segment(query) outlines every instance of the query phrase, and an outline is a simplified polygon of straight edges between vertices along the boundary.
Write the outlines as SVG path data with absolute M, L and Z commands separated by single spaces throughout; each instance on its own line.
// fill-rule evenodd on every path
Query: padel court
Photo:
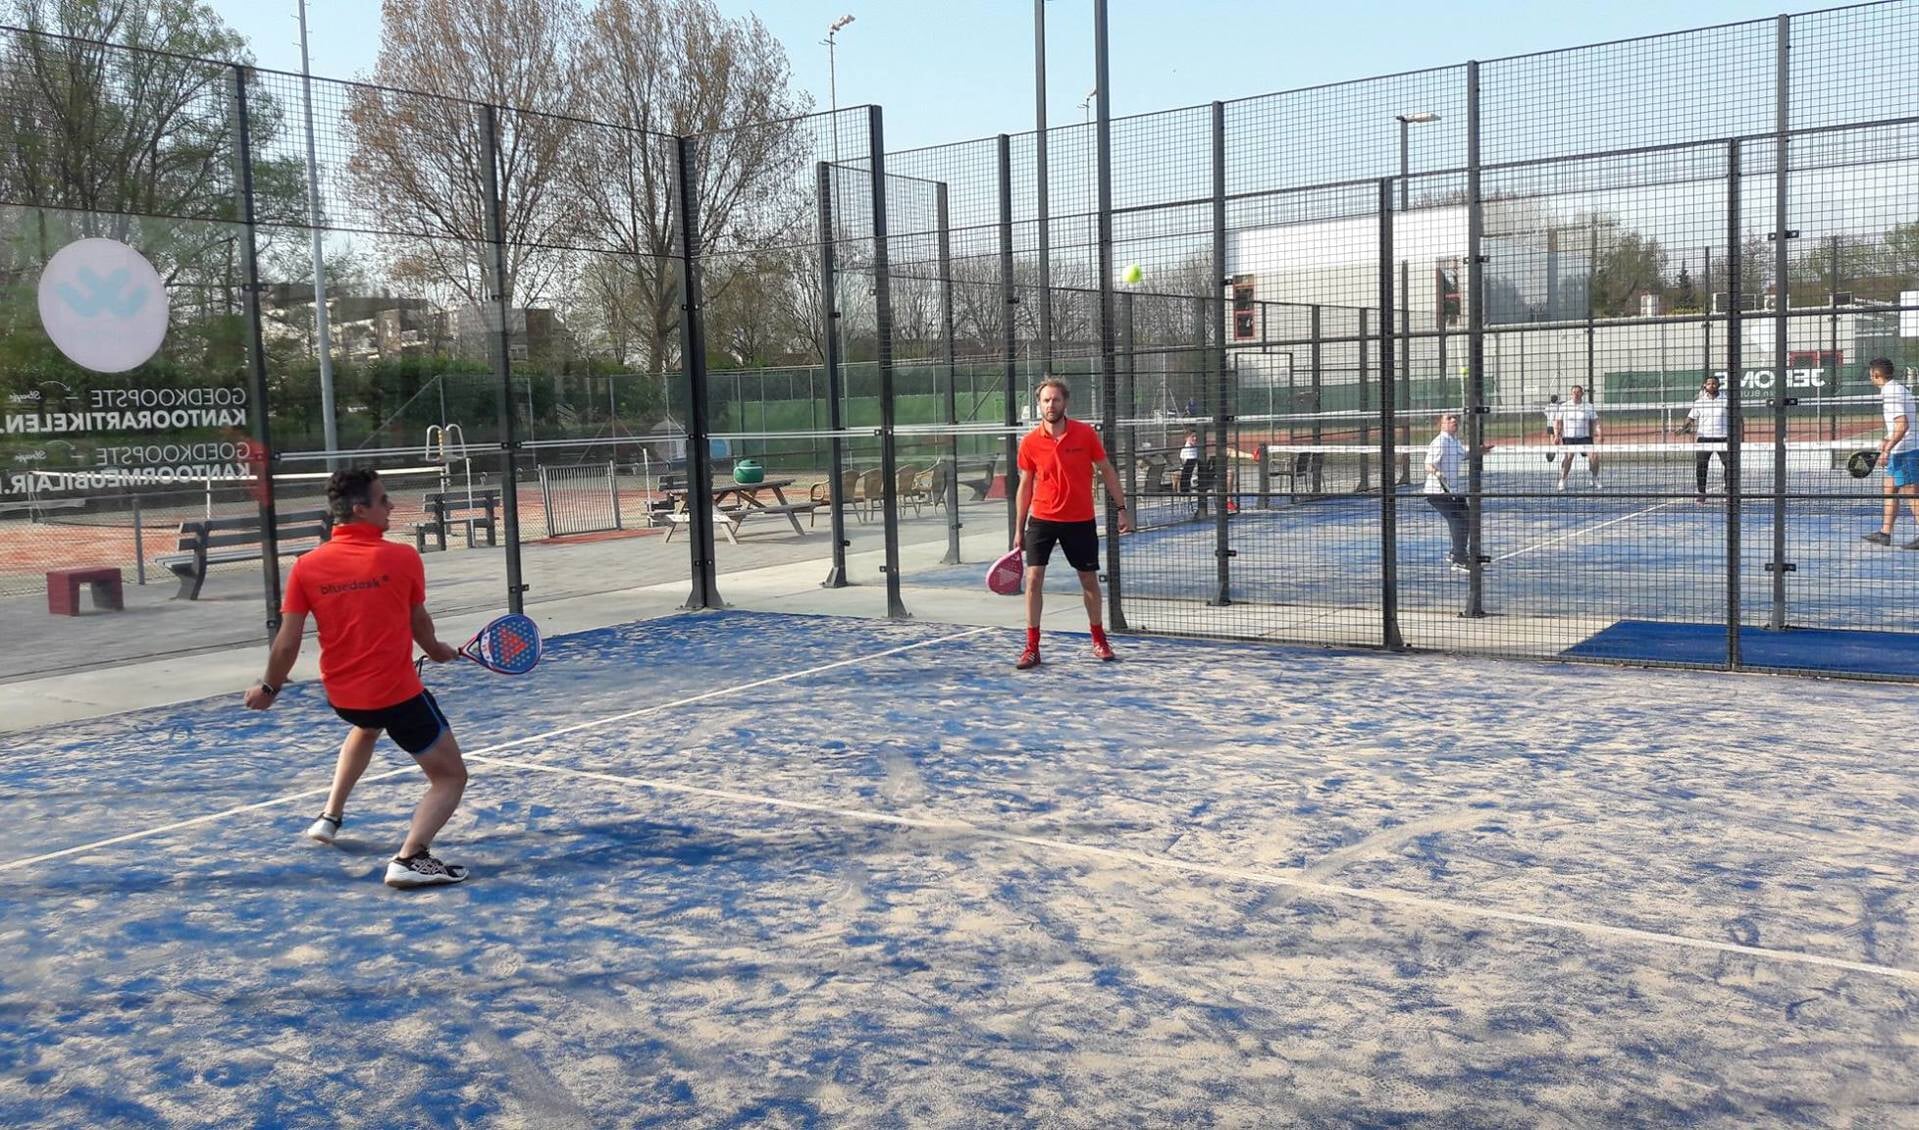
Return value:
M 1050 633 L 1038 673 L 1012 671 L 1017 633 L 994 629 L 723 612 L 685 615 L 556 638 L 538 670 L 513 682 L 464 663 L 427 672 L 469 755 L 473 781 L 435 850 L 474 871 L 461 887 L 395 893 L 378 881 L 422 782 L 404 756 L 384 743 L 332 848 L 298 839 L 325 790 L 341 728 L 308 682 L 263 716 L 226 697 L 0 737 L 0 1123 L 657 1126 L 1260 1124 L 1270 1116 L 1335 1125 L 1907 1121 L 1915 1117 L 1913 1015 L 1919 1004 L 1919 794 L 1899 742 L 1912 712 L 1905 687 L 1121 637 L 1119 663 L 1094 664 L 1081 637 Z

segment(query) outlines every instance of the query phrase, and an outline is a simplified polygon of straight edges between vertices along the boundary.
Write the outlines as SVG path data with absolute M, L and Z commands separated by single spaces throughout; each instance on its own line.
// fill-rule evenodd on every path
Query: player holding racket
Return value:
M 468 777 L 463 758 L 447 719 L 420 680 L 411 656 L 414 642 L 436 663 L 455 658 L 456 649 L 440 641 L 426 608 L 423 560 L 414 548 L 385 540 L 393 505 L 375 470 L 359 468 L 333 473 L 326 492 L 335 523 L 329 540 L 300 558 L 288 576 L 282 624 L 273 642 L 264 679 L 246 692 L 245 706 L 256 711 L 269 709 L 298 657 L 308 613 L 317 621 L 321 651 L 321 678 L 329 704 L 351 727 L 341 747 L 327 806 L 306 834 L 321 843 L 332 843 L 341 827 L 346 799 L 369 763 L 375 743 L 382 732 L 415 758 L 429 780 L 401 850 L 388 865 L 384 882 L 400 889 L 460 882 L 467 877 L 467 868 L 438 861 L 429 851 L 430 842 L 458 806 Z
M 1045 571 L 1055 545 L 1063 548 L 1068 562 L 1077 572 L 1090 627 L 1093 655 L 1104 662 L 1116 658 L 1103 630 L 1098 569 L 1098 543 L 1094 504 L 1094 475 L 1098 472 L 1118 511 L 1118 533 L 1132 529 L 1120 481 L 1097 432 L 1090 425 L 1068 418 L 1069 389 L 1065 381 L 1050 376 L 1039 385 L 1037 396 L 1042 422 L 1020 442 L 1017 453 L 1019 472 L 1013 549 L 1025 551 L 1027 638 L 1015 667 L 1024 670 L 1038 666 Z

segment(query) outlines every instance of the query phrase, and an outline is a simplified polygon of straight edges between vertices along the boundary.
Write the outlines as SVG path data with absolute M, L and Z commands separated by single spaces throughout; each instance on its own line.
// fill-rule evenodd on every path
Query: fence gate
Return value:
M 548 536 L 558 536 L 623 529 L 615 463 L 570 466 L 541 465 L 540 482 Z

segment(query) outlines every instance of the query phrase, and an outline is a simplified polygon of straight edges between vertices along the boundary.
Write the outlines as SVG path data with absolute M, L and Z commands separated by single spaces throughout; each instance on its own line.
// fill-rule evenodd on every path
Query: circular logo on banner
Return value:
M 38 309 L 46 334 L 67 358 L 87 369 L 108 373 L 130 370 L 150 359 L 163 344 L 169 321 L 166 291 L 156 271 L 144 257 L 121 241 L 90 237 L 65 246 L 52 258 L 42 274 L 38 291 Z

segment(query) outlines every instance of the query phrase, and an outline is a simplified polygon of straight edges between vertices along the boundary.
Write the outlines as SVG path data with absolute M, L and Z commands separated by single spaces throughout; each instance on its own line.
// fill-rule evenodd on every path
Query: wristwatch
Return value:
M 277 695 L 279 688 L 268 683 L 264 680 L 259 680 L 257 684 L 259 688 L 264 690 L 270 695 Z

